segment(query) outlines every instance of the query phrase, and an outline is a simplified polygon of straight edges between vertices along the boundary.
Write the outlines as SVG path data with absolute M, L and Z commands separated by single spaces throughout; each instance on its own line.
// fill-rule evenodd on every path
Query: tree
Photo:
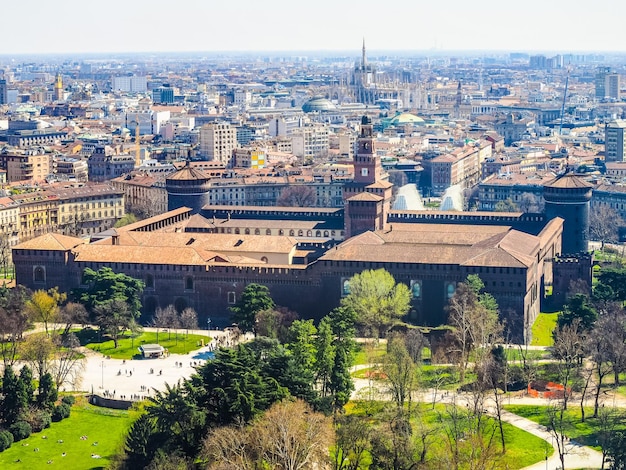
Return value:
M 0 235 L 0 268 L 6 277 L 9 271 L 9 265 L 10 267 L 12 262 L 11 245 L 8 233 L 2 232 Z
M 95 316 L 95 321 L 98 326 L 105 334 L 109 335 L 114 342 L 114 347 L 117 348 L 118 346 L 119 337 L 131 326 L 132 322 L 138 318 L 138 311 L 134 314 L 126 301 L 117 299 L 109 302 L 99 304 L 94 309 Z
M 189 330 L 193 330 L 198 328 L 198 317 L 196 312 L 193 308 L 189 307 L 183 310 L 180 315 L 180 323 L 181 327 L 185 329 L 188 336 Z
M 317 200 L 317 194 L 314 187 L 303 185 L 290 185 L 283 189 L 276 201 L 276 206 L 301 207 L 315 207 Z
M 153 316 L 151 323 L 157 330 L 157 344 L 158 342 L 158 334 L 160 329 L 167 329 L 169 333 L 171 328 L 175 328 L 179 324 L 178 313 L 173 305 L 170 304 L 164 308 L 157 308 Z
M 69 384 L 75 389 L 80 381 L 82 373 L 84 369 L 84 355 L 79 352 L 80 342 L 74 333 L 70 333 L 66 335 L 56 335 L 53 340 L 53 343 L 56 347 L 55 359 L 52 363 L 51 372 L 53 376 L 56 387 L 59 388 L 65 383 Z
M 56 321 L 59 312 L 58 303 L 54 295 L 42 290 L 37 290 L 32 295 L 31 299 L 27 302 L 26 306 L 33 321 L 43 323 L 47 335 L 48 333 L 48 324 Z
M 8 427 L 20 419 L 21 416 L 27 408 L 29 404 L 28 399 L 28 393 L 24 383 L 14 372 L 12 367 L 10 366 L 5 368 L 2 380 L 2 399 L 0 402 L 0 418 L 6 427 Z
M 534 194 L 530 193 L 523 193 L 520 201 L 517 205 L 520 211 L 527 213 L 542 213 L 544 210 L 544 203 L 543 198 Z
M 394 335 L 388 339 L 387 348 L 387 353 L 384 358 L 383 369 L 390 387 L 392 398 L 396 406 L 396 411 L 397 415 L 403 415 L 405 412 L 405 403 L 408 403 L 408 418 L 411 414 L 412 393 L 417 387 L 417 368 L 408 351 L 405 344 L 405 338 L 401 335 Z
M 57 348 L 52 338 L 44 333 L 34 333 L 26 336 L 20 345 L 19 350 L 21 358 L 29 364 L 36 377 L 39 381 L 49 371 L 55 355 Z
M 404 336 L 404 342 L 408 353 L 415 364 L 417 365 L 422 363 L 422 357 L 424 349 L 425 348 L 429 347 L 429 342 L 425 335 L 418 329 L 414 328 L 407 331 L 407 332 Z
M 110 302 L 116 300 L 125 302 L 130 313 L 134 318 L 138 318 L 140 314 L 141 304 L 140 296 L 145 286 L 142 281 L 129 276 L 123 273 L 115 273 L 111 268 L 103 267 L 97 271 L 87 268 L 85 269 L 82 282 L 87 288 L 80 288 L 74 291 L 74 295 L 87 309 L 90 314 L 94 315 L 96 307 Z
M 128 212 L 124 215 L 124 216 L 117 221 L 114 226 L 115 228 L 119 228 L 137 222 L 137 218 L 134 213 Z
M 246 286 L 238 303 L 230 309 L 234 316 L 234 320 L 238 325 L 242 332 L 255 331 L 255 322 L 257 313 L 263 310 L 273 309 L 275 305 L 270 295 L 268 287 L 254 283 L 251 283 Z
M 157 431 L 166 437 L 166 448 L 173 449 L 179 449 L 187 456 L 194 456 L 203 436 L 205 428 L 206 415 L 191 395 L 189 387 L 181 386 L 180 383 L 174 386 L 167 384 L 164 391 L 155 391 L 155 396 L 148 398 L 150 405 L 147 409 L 147 414 L 154 420 Z
M 585 331 L 589 331 L 597 319 L 598 315 L 589 298 L 587 295 L 578 293 L 570 297 L 564 307 L 562 312 L 558 315 L 557 322 L 557 328 L 567 325 L 571 325 L 574 319 L 579 319 L 578 326 Z
M 335 360 L 335 345 L 333 344 L 334 338 L 329 318 L 325 316 L 319 323 L 317 335 L 315 341 L 316 356 L 315 359 L 315 381 L 320 392 L 322 398 L 327 397 L 330 393 L 331 386 L 330 381 Z
M 156 449 L 155 437 L 156 431 L 155 420 L 145 412 L 133 423 L 126 439 L 125 445 L 126 457 L 126 464 L 127 468 L 146 468 L 154 456 Z
M 605 204 L 599 204 L 592 207 L 589 216 L 589 235 L 592 240 L 601 241 L 601 249 L 603 252 L 605 243 L 617 243 L 618 239 L 618 231 L 620 227 L 624 225 L 624 221 L 616 210 Z
M 447 309 L 449 314 L 448 323 L 454 327 L 452 334 L 456 344 L 453 350 L 458 358 L 461 384 L 464 382 L 465 374 L 471 352 L 480 346 L 485 354 L 490 352 L 489 348 L 484 347 L 499 340 L 502 330 L 502 326 L 498 321 L 498 309 L 494 298 L 489 293 L 480 293 L 484 286 L 482 281 L 477 275 L 469 275 L 465 282 L 458 284 L 455 292 L 448 304 Z M 475 362 L 479 362 L 479 356 Z
M 271 468 L 290 470 L 299 470 L 307 468 L 323 468 L 328 459 L 328 449 L 334 440 L 332 420 L 320 413 L 314 412 L 309 405 L 301 400 L 295 401 L 285 401 L 274 404 L 254 427 L 253 433 L 258 436 L 259 452 L 262 461 L 267 462 Z
M 609 287 L 615 295 L 614 300 L 619 301 L 626 301 L 626 269 L 622 268 L 603 268 L 598 276 L 598 281 L 599 283 Z
M 331 455 L 333 466 L 333 470 L 359 470 L 365 463 L 367 455 L 370 449 L 370 441 L 373 431 L 372 427 L 368 421 L 362 417 L 353 414 L 351 415 L 340 416 L 336 418 L 336 439 L 335 446 L 331 447 Z
M 60 308 L 58 319 L 59 322 L 64 324 L 62 335 L 68 335 L 75 324 L 84 325 L 88 320 L 88 315 L 86 309 L 82 304 L 74 302 L 69 302 Z
M 370 335 L 377 337 L 383 332 L 396 320 L 402 317 L 409 311 L 411 295 L 408 286 L 402 283 L 396 283 L 392 275 L 384 269 L 366 270 L 353 276 L 349 281 L 349 295 L 343 298 L 341 302 L 342 306 L 348 307 L 356 312 L 358 321 Z
M 354 384 L 350 373 L 350 369 L 353 363 L 353 353 L 355 345 L 354 339 L 355 331 L 354 325 L 356 318 L 356 312 L 348 306 L 340 306 L 332 311 L 327 317 L 332 332 L 333 338 L 332 344 L 334 351 L 334 359 L 329 380 L 328 389 L 332 398 L 333 409 L 339 410 L 349 401 L 351 394 L 354 389 Z
M 53 379 L 50 373 L 45 373 L 40 379 L 38 388 L 37 401 L 39 408 L 49 411 L 53 408 L 56 401 L 58 397 L 58 392 Z
M 276 307 L 271 309 L 262 310 L 257 313 L 255 317 L 255 328 L 257 335 L 278 339 L 282 343 L 289 342 L 289 329 L 292 324 L 298 317 L 297 313 L 290 310 L 284 307 Z
M 619 308 L 613 313 L 600 316 L 593 329 L 588 336 L 586 349 L 589 354 L 593 364 L 593 369 L 595 376 L 594 410 L 593 417 L 598 417 L 599 407 L 599 401 L 604 378 L 611 373 L 611 360 L 613 356 L 613 346 L 611 343 L 614 339 L 618 341 L 622 340 L 622 349 L 624 349 L 624 327 L 626 323 L 626 318 L 623 312 Z M 622 338 L 619 337 L 619 330 L 622 330 Z
M 26 303 L 30 295 L 29 291 L 24 287 L 19 285 L 11 289 L 4 287 L 0 287 L 0 349 L 3 361 L 5 367 L 14 364 L 17 356 L 19 344 L 24 332 L 30 326 L 30 321 L 26 311 Z
M 261 468 L 267 468 L 289 470 L 302 470 L 312 468 L 324 468 L 328 458 L 328 449 L 334 440 L 331 419 L 315 412 L 302 400 L 277 402 L 252 426 L 247 428 L 230 426 L 213 429 L 205 440 L 203 454 L 209 461 L 209 469 L 218 470 L 235 468 L 243 470 Z
M 253 443 L 252 430 L 241 426 L 223 426 L 211 430 L 203 443 L 203 450 L 202 454 L 208 461 L 208 470 L 227 470 L 231 469 L 250 470 L 256 470 L 255 457 L 256 457 Z
M 191 379 L 189 386 L 196 390 L 197 402 L 198 406 L 207 412 L 207 421 L 214 425 L 228 425 L 236 423 L 247 423 L 251 421 L 275 402 L 285 398 L 288 393 L 287 389 L 279 384 L 275 377 L 270 376 L 265 368 L 263 358 L 267 358 L 272 352 L 263 347 L 254 348 L 256 341 L 252 343 L 241 344 L 235 349 L 218 349 L 213 360 L 207 362 L 198 369 L 198 374 Z
M 505 199 L 507 200 L 499 201 L 497 202 L 494 208 L 494 211 L 499 212 L 518 212 L 519 210 L 518 206 L 509 198 Z

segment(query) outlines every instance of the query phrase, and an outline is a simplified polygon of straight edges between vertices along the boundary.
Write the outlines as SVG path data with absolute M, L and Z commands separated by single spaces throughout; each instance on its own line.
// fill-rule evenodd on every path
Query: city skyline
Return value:
M 1 55 L 117 53 L 132 52 L 351 51 L 358 49 L 363 37 L 370 51 L 539 51 L 562 52 L 619 52 L 623 50 L 620 39 L 620 20 L 626 13 L 626 4 L 613 4 L 609 15 L 602 9 L 590 9 L 584 13 L 571 9 L 571 5 L 562 0 L 547 2 L 530 0 L 521 5 L 485 0 L 470 3 L 457 0 L 445 2 L 395 2 L 391 8 L 381 11 L 381 3 L 369 0 L 348 4 L 322 0 L 311 6 L 298 5 L 284 0 L 261 2 L 242 0 L 235 4 L 183 0 L 175 4 L 161 0 L 128 2 L 111 0 L 105 6 L 71 0 L 56 2 L 28 0 L 5 9 L 7 21 L 3 22 L 5 40 L 0 46 Z M 23 11 L 30 12 L 26 20 L 19 21 Z

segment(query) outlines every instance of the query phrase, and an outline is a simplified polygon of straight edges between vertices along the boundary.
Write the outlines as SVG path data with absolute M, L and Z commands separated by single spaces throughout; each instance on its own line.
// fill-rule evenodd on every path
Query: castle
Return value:
M 363 117 L 355 162 L 355 179 L 344 191 L 343 225 L 338 217 L 338 210 L 301 208 L 263 208 L 265 216 L 254 208 L 237 207 L 238 218 L 216 217 L 216 207 L 202 204 L 204 177 L 185 169 L 171 177 L 178 207 L 168 212 L 106 233 L 88 243 L 81 239 L 57 234 L 46 234 L 12 248 L 17 282 L 35 290 L 58 286 L 63 292 L 81 286 L 84 269 L 106 266 L 144 281 L 146 287 L 142 295 L 144 314 L 148 319 L 157 308 L 172 304 L 179 310 L 193 306 L 202 322 L 211 317 L 212 324 L 230 324 L 229 307 L 236 303 L 246 285 L 253 282 L 268 286 L 275 302 L 299 313 L 303 318 L 320 318 L 334 308 L 349 291 L 348 278 L 362 270 L 384 268 L 412 289 L 412 307 L 408 319 L 418 324 L 436 326 L 446 322 L 445 304 L 468 274 L 478 274 L 521 341 L 540 310 L 545 285 L 552 284 L 553 260 L 562 253 L 563 244 L 577 251 L 586 251 L 588 188 L 573 175 L 564 175 L 547 184 L 549 208 L 547 215 L 390 211 L 392 185 L 386 180 L 375 152 L 371 121 Z M 257 216 L 246 218 L 246 211 Z

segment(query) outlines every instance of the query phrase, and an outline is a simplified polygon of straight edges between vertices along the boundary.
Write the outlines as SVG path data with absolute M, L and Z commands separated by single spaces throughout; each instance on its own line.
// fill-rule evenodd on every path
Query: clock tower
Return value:
M 345 234 L 347 238 L 369 230 L 383 230 L 387 224 L 386 220 L 391 205 L 392 191 L 393 184 L 387 180 L 387 175 L 383 171 L 380 160 L 376 154 L 372 123 L 370 118 L 364 115 L 361 121 L 360 134 L 357 141 L 357 152 L 354 158 L 354 177 L 353 182 L 346 184 L 344 188 L 345 212 Z

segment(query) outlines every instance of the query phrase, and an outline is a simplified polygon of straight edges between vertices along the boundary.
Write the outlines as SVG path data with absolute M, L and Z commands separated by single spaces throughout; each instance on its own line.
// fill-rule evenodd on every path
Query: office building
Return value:
M 620 162 L 625 160 L 626 134 L 626 120 L 619 119 L 610 122 L 605 125 L 605 162 Z

